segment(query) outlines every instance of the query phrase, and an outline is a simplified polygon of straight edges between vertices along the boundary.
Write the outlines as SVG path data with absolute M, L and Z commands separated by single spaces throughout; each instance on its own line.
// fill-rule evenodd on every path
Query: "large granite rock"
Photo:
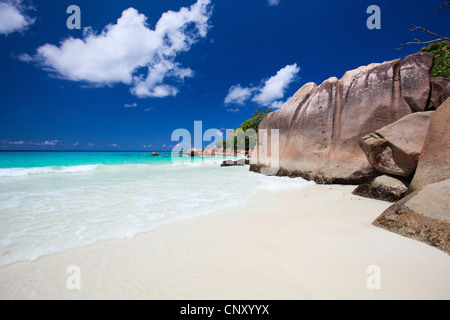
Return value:
M 405 177 L 409 177 L 415 172 L 417 165 L 420 153 L 423 147 L 429 124 L 434 111 L 428 111 L 415 113 L 404 117 L 394 123 L 382 128 L 371 134 L 362 138 L 360 142 L 361 147 L 371 165 L 381 172 L 392 175 Z
M 449 78 L 439 77 L 434 77 L 436 78 L 431 78 L 431 93 L 429 109 L 436 109 L 447 100 L 450 96 L 450 80 Z
M 410 186 L 410 192 L 419 190 L 428 184 L 450 179 L 450 98 L 448 98 L 435 112 L 431 120 L 425 140 L 423 148 L 420 155 L 416 172 Z M 446 202 L 448 200 L 449 194 L 447 196 Z
M 391 202 L 395 202 L 403 198 L 408 190 L 408 186 L 402 181 L 396 178 L 385 175 L 383 175 L 373 179 L 368 183 L 358 186 L 353 192 L 353 194 L 369 198 Z
M 361 184 L 378 173 L 367 160 L 359 145 L 361 138 L 414 112 L 426 110 L 430 91 L 430 74 L 434 59 L 431 53 L 418 53 L 403 59 L 365 66 L 348 72 L 339 80 L 333 77 L 325 81 L 319 86 L 309 83 L 304 86 L 279 110 L 270 114 L 264 119 L 259 128 L 259 140 L 251 161 L 251 170 L 258 171 L 265 169 L 278 175 L 299 176 L 321 183 L 338 183 Z M 279 129 L 279 143 L 276 149 L 276 133 L 274 129 Z M 263 133 L 267 129 L 267 140 Z
M 449 199 L 450 191 L 450 97 L 435 112 L 430 122 L 427 134 L 414 177 L 409 188 L 407 196 L 389 208 L 376 219 L 373 224 L 408 237 L 423 241 L 440 249 L 450 254 L 450 203 Z
M 402 60 L 400 70 L 400 83 L 402 100 L 405 101 L 413 112 L 425 111 L 427 108 L 429 103 L 431 72 L 431 70 L 434 64 L 434 55 L 423 52 L 421 53 L 413 54 L 406 57 Z M 430 73 L 424 73 L 418 70 L 430 70 Z
M 384 228 L 410 238 L 422 241 L 428 244 L 436 247 L 450 254 L 450 202 L 448 198 L 450 194 L 450 179 L 426 185 L 421 189 L 410 194 L 390 207 L 377 218 L 373 223 L 376 226 Z

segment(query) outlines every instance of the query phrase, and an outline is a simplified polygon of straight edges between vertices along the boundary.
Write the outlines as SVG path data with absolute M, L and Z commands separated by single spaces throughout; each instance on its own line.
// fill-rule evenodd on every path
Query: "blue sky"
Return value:
M 425 40 L 432 39 L 421 31 L 409 32 L 411 24 L 422 25 L 437 33 L 448 35 L 450 6 L 433 13 L 443 2 L 439 0 L 421 1 L 400 1 L 222 0 L 137 0 L 133 1 L 37 0 L 0 0 L 0 150 L 170 150 L 175 143 L 171 141 L 172 132 L 181 127 L 193 132 L 195 121 L 202 121 L 203 130 L 236 128 L 260 106 L 279 107 L 306 82 L 320 83 L 331 76 L 341 77 L 345 72 L 363 65 L 400 58 L 420 50 L 420 46 L 410 46 L 398 51 L 399 44 L 418 38 Z M 366 22 L 370 15 L 365 12 L 371 4 L 381 8 L 381 29 L 367 29 Z M 81 29 L 68 29 L 66 22 L 71 15 L 65 12 L 70 5 L 77 5 L 81 10 Z

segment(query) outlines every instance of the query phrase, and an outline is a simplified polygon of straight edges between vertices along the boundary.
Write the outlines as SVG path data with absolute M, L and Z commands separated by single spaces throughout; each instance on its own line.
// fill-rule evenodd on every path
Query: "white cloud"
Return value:
M 31 62 L 35 59 L 29 55 L 27 54 L 21 54 L 17 56 L 17 59 L 24 62 Z
M 228 112 L 235 113 L 241 112 L 241 110 L 237 108 L 230 108 L 225 110 Z
M 28 9 L 22 4 L 22 0 L 8 0 L 0 2 L 0 34 L 8 35 L 9 34 L 18 31 L 22 31 L 26 30 L 29 26 L 35 22 L 35 18 L 31 18 L 24 13 Z
M 131 104 L 125 104 L 124 107 L 127 108 L 133 108 L 137 107 L 137 103 L 133 103 Z
M 268 106 L 274 109 L 279 109 L 283 106 L 284 102 L 282 101 L 277 101 L 273 102 Z M 287 100 L 289 100 L 288 98 Z
M 146 112 L 155 110 L 155 108 L 151 107 L 149 107 L 143 110 Z
M 76 146 L 80 143 L 78 141 L 74 143 L 73 146 Z
M 52 140 L 50 141 L 45 141 L 40 143 L 36 143 L 37 145 L 46 146 L 54 146 L 60 141 L 56 140 Z
M 296 63 L 285 67 L 278 71 L 276 75 L 266 80 L 259 87 L 241 87 L 239 84 L 231 87 L 228 94 L 225 99 L 225 105 L 231 104 L 242 105 L 251 98 L 252 101 L 264 106 L 268 106 L 278 110 L 284 103 L 282 100 L 290 84 L 294 81 L 296 76 L 300 69 Z M 228 112 L 238 112 L 241 110 L 237 109 L 227 109 Z
M 269 106 L 274 102 L 284 97 L 285 92 L 291 83 L 295 78 L 296 75 L 300 70 L 296 63 L 292 65 L 288 65 L 277 72 L 277 74 L 266 81 L 265 82 L 264 86 L 256 96 L 252 100 L 264 106 Z
M 281 0 L 268 0 L 268 4 L 271 6 L 275 6 L 279 5 L 280 1 Z
M 8 144 L 13 145 L 23 145 L 24 143 L 24 141 L 9 141 Z
M 111 144 L 108 146 L 113 147 L 118 147 L 118 144 L 113 143 L 115 144 Z
M 71 81 L 79 81 L 101 86 L 122 83 L 130 86 L 131 93 L 139 97 L 161 97 L 174 96 L 178 93 L 178 89 L 172 84 L 167 84 L 168 78 L 178 82 L 195 75 L 191 69 L 182 67 L 175 59 L 179 53 L 187 51 L 201 38 L 205 37 L 210 27 L 209 22 L 211 15 L 210 4 L 212 0 L 197 0 L 197 2 L 188 8 L 184 7 L 177 11 L 168 11 L 163 13 L 153 30 L 147 25 L 147 17 L 133 8 L 125 9 L 116 24 L 108 24 L 99 35 L 90 28 L 85 28 L 82 39 L 68 38 L 61 42 L 59 46 L 45 44 L 37 49 L 34 59 L 58 76 Z
M 224 101 L 226 105 L 231 104 L 244 105 L 247 100 L 251 97 L 253 89 L 249 88 L 243 88 L 239 85 L 234 85 L 236 86 L 232 86 L 229 90 L 229 92 Z

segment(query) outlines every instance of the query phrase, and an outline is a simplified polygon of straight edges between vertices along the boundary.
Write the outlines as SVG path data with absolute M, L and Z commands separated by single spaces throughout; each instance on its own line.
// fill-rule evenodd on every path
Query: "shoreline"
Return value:
M 391 203 L 351 195 L 355 186 L 327 185 L 309 185 L 301 188 L 278 191 L 261 190 L 244 205 L 223 209 L 217 212 L 167 224 L 129 239 L 104 241 L 58 254 L 44 256 L 34 261 L 17 262 L 0 268 L 0 299 L 190 299 L 194 300 L 213 299 L 276 299 L 450 299 L 450 256 L 425 244 L 370 225 Z M 369 266 L 379 266 L 381 289 L 370 290 L 367 286 Z M 66 272 L 71 265 L 79 267 L 80 289 L 68 289 L 67 282 L 71 275 Z

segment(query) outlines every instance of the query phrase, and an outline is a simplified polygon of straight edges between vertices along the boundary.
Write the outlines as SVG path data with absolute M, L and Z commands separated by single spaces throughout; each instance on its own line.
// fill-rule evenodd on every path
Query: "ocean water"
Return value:
M 171 157 L 169 153 L 163 153 L 158 157 L 151 157 L 149 153 L 124 152 L 0 152 L 0 266 L 24 260 L 34 260 L 44 255 L 66 251 L 70 249 L 91 244 L 101 240 L 130 238 L 141 232 L 149 231 L 163 224 L 214 212 L 221 209 L 246 203 L 259 189 L 278 190 L 302 187 L 310 183 L 300 178 L 270 177 L 250 172 L 248 166 L 220 168 L 223 157 L 188 158 L 184 157 Z

